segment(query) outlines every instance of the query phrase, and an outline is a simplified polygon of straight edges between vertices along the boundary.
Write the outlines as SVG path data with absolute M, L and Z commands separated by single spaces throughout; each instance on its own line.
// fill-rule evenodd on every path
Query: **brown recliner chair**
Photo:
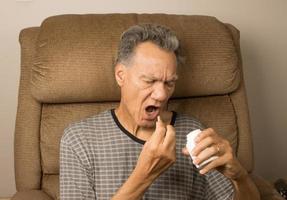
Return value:
M 65 127 L 70 123 L 99 112 L 116 106 L 120 98 L 120 93 L 113 76 L 113 63 L 115 59 L 117 44 L 121 33 L 130 26 L 139 23 L 157 23 L 169 26 L 176 32 L 181 41 L 185 57 L 185 64 L 181 65 L 178 72 L 180 78 L 177 84 L 176 91 L 169 105 L 169 109 L 181 112 L 185 112 L 198 118 L 208 127 L 213 127 L 230 141 L 237 156 L 244 167 L 251 173 L 253 169 L 253 151 L 247 103 L 242 74 L 239 41 L 239 31 L 231 25 L 222 23 L 213 17 L 203 16 L 191 16 L 156 14 L 103 14 L 99 15 L 66 15 L 50 17 L 44 21 L 40 27 L 36 27 L 24 29 L 20 34 L 21 54 L 21 75 L 15 135 L 15 171 L 17 192 L 12 199 L 30 200 L 59 199 L 59 142 Z M 280 197 L 272 187 L 265 181 L 257 177 L 253 176 L 261 194 L 262 199 L 280 199 Z

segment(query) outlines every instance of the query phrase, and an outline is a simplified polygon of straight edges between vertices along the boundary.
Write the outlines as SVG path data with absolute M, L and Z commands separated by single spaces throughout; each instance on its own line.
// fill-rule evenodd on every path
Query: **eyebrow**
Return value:
M 140 78 L 148 79 L 157 80 L 159 79 L 157 78 L 152 75 L 148 76 L 150 75 L 141 75 Z M 178 79 L 178 75 L 174 75 L 170 78 L 172 79 L 167 80 L 167 82 L 174 81 L 176 81 Z

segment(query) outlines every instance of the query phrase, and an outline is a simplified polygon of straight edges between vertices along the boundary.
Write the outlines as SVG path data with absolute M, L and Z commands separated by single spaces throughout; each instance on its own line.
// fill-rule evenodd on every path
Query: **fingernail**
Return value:
M 157 118 L 157 122 L 161 121 L 160 120 L 160 115 L 158 115 Z
M 198 172 L 201 174 L 205 174 L 205 170 L 203 169 Z

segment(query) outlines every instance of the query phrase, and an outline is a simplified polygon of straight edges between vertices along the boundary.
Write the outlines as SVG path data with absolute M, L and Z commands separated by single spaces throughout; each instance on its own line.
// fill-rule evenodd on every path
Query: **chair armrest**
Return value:
M 29 190 L 27 191 L 21 191 L 16 193 L 12 198 L 12 200 L 53 200 L 52 198 L 43 191 L 41 190 Z
M 265 180 L 261 177 L 253 174 L 251 174 L 251 178 L 252 178 L 259 191 L 261 199 L 262 200 L 284 200 L 282 196 L 278 193 L 272 184 Z

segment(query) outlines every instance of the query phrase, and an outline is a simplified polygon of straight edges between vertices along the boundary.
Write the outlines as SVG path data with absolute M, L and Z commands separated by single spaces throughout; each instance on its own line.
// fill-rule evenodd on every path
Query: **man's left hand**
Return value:
M 209 128 L 202 131 L 195 139 L 196 145 L 192 152 L 192 154 L 195 158 L 193 161 L 194 164 L 199 164 L 213 156 L 218 156 L 218 158 L 212 161 L 203 167 L 200 171 L 201 174 L 204 174 L 208 172 L 213 169 L 220 171 L 224 175 L 229 178 L 235 180 L 244 176 L 247 175 L 247 171 L 243 168 L 235 156 L 232 148 L 229 141 L 225 139 L 216 133 L 213 128 Z M 186 155 L 190 155 L 185 147 L 182 152 Z

